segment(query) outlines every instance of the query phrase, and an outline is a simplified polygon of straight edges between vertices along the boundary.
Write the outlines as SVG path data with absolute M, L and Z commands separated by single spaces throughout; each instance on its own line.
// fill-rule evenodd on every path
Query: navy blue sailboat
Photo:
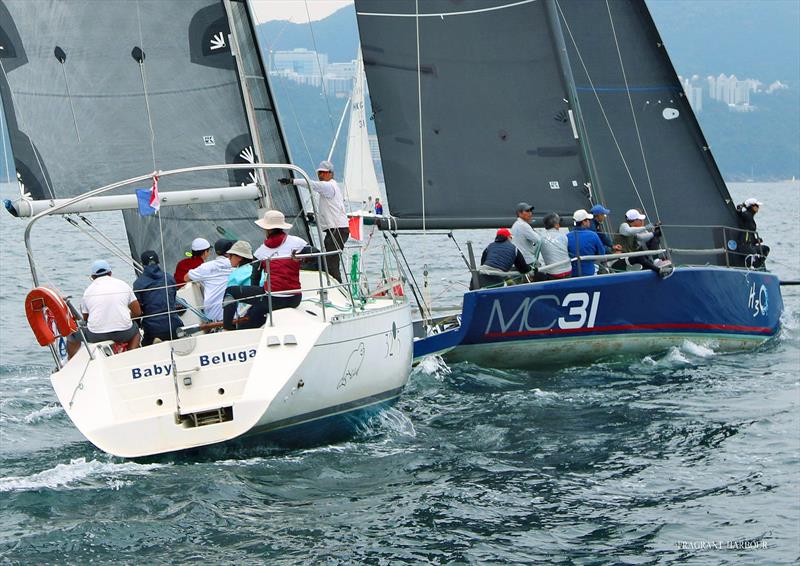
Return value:
M 573 211 L 603 204 L 618 213 L 636 207 L 662 226 L 662 247 L 676 268 L 670 277 L 660 278 L 654 271 L 632 271 L 466 292 L 460 315 L 448 321 L 427 318 L 415 347 L 415 359 L 434 353 L 493 366 L 525 366 L 550 360 L 560 363 L 594 359 L 613 354 L 654 352 L 690 339 L 710 342 L 721 350 L 753 347 L 778 333 L 783 308 L 778 277 L 763 270 L 752 270 L 737 211 L 643 0 L 466 0 L 456 3 L 443 0 L 356 0 L 363 55 L 375 116 L 388 197 L 392 204 L 392 230 L 494 228 L 510 224 L 512 206 L 523 200 L 536 205 L 535 220 L 552 211 L 570 219 Z

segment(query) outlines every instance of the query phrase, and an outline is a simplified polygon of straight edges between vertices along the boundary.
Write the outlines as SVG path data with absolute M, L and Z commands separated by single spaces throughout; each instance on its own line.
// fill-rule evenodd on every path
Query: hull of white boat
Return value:
M 298 442 L 297 433 L 307 429 L 309 441 L 314 439 L 313 428 L 328 427 L 332 417 L 343 419 L 367 414 L 395 401 L 409 378 L 412 355 L 412 335 L 410 309 L 407 303 L 394 303 L 389 299 L 372 303 L 366 311 L 339 314 L 323 322 L 319 306 L 304 302 L 296 309 L 285 309 L 274 312 L 274 325 L 259 329 L 212 333 L 163 343 L 111 356 L 108 344 L 93 345 L 94 359 L 90 359 L 85 348 L 50 379 L 60 401 L 77 428 L 100 449 L 119 457 L 139 457 L 200 447 L 263 432 L 280 441 L 283 430 L 294 445 Z

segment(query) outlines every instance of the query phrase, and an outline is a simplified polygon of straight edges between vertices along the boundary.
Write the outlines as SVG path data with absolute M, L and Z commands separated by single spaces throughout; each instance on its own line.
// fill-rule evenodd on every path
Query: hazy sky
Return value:
M 290 20 L 294 23 L 304 23 L 308 21 L 308 13 L 313 21 L 324 19 L 344 6 L 352 4 L 353 0 L 250 0 L 257 18 L 261 22 L 272 20 Z

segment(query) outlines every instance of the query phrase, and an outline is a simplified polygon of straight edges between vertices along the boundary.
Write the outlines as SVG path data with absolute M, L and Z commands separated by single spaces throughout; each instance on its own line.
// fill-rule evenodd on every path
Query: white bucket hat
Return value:
M 293 225 L 286 223 L 284 214 L 277 210 L 267 210 L 261 219 L 255 221 L 256 224 L 265 230 L 270 229 L 291 229 Z
M 594 215 L 590 213 L 583 209 L 579 209 L 574 212 L 573 216 L 573 220 L 577 223 L 582 222 L 585 220 L 594 218 Z
M 252 248 L 249 242 L 239 240 L 234 243 L 228 251 L 228 255 L 236 255 L 243 258 L 249 259 L 253 259 Z
M 646 215 L 642 214 L 636 209 L 629 209 L 626 213 L 625 217 L 628 221 L 641 220 L 646 219 Z

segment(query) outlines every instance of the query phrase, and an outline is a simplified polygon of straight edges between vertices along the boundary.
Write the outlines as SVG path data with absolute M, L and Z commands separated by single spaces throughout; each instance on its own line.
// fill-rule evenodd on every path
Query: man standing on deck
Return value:
M 322 161 L 317 168 L 318 181 L 311 181 L 310 189 L 320 194 L 318 217 L 317 221 L 320 228 L 325 234 L 323 245 L 326 252 L 342 250 L 349 237 L 349 225 L 344 203 L 343 194 L 334 178 L 334 167 L 330 161 Z M 328 272 L 337 281 L 342 282 L 340 271 L 340 253 L 326 256 Z M 308 183 L 303 179 L 281 178 L 279 182 L 285 185 L 293 184 L 297 186 L 307 187 Z
M 763 267 L 770 250 L 769 246 L 763 245 L 763 241 L 757 236 L 757 225 L 754 217 L 759 211 L 762 203 L 754 198 L 747 198 L 743 204 L 737 206 L 737 210 L 742 227 L 745 231 L 740 239 L 740 252 L 746 254 L 745 261 L 745 266 L 757 269 Z

